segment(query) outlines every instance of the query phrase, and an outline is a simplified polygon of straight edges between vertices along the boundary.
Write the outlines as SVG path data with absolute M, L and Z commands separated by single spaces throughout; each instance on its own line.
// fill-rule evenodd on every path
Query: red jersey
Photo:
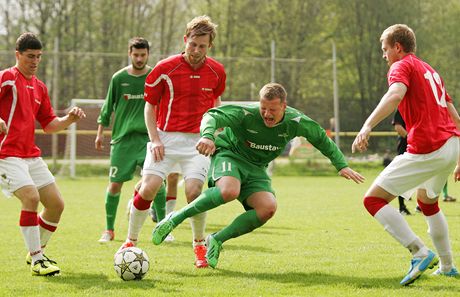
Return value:
M 223 65 L 211 58 L 207 57 L 201 67 L 195 70 L 186 62 L 181 53 L 160 61 L 146 78 L 144 94 L 144 99 L 152 105 L 158 105 L 156 114 L 157 118 L 157 126 L 160 130 L 170 132 L 199 133 L 199 128 L 203 114 L 209 109 L 214 107 L 215 101 L 225 90 L 225 85 L 226 75 Z
M 415 154 L 424 154 L 432 152 L 438 149 L 453 135 L 460 135 L 448 112 L 446 102 L 452 102 L 452 100 L 446 91 L 443 81 L 437 72 L 429 65 L 417 57 L 413 54 L 409 54 L 402 59 L 392 64 L 388 73 L 388 81 L 389 85 L 398 82 L 405 84 L 408 89 L 398 108 L 406 124 L 407 136 L 407 152 Z
M 40 149 L 35 145 L 35 123 L 36 119 L 40 123 L 42 127 L 46 127 L 56 116 L 53 111 L 45 84 L 39 80 L 34 75 L 29 81 L 21 74 L 17 67 L 13 67 L 0 72 L 0 118 L 6 122 L 8 129 L 8 135 L 4 134 L 0 135 L 0 158 L 13 157 L 28 158 L 35 157 L 39 157 L 41 153 Z

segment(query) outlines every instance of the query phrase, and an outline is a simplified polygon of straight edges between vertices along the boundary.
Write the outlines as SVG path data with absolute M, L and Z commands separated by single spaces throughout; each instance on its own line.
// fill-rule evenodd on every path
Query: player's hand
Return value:
M 368 140 L 370 136 L 371 129 L 363 126 L 363 127 L 356 137 L 352 145 L 352 153 L 355 153 L 356 151 L 363 152 L 367 150 L 368 144 Z
M 155 141 L 151 142 L 149 148 L 154 160 L 154 162 L 159 162 L 163 160 L 165 155 L 164 146 L 162 142 L 158 140 L 159 141 Z
M 196 148 L 200 154 L 207 156 L 210 156 L 215 153 L 216 147 L 213 140 L 209 139 L 210 138 L 201 137 L 196 146 Z
M 363 182 L 364 182 L 365 179 L 362 175 L 348 167 L 345 167 L 339 171 L 339 175 L 349 180 L 351 179 L 352 180 L 356 183 L 359 184 Z
M 97 135 L 95 141 L 95 146 L 96 150 L 102 151 L 104 148 L 103 141 L 104 143 L 104 137 L 102 134 L 101 136 Z
M 0 118 L 0 135 L 5 134 L 7 134 L 8 133 L 8 129 L 6 124 L 4 120 Z
M 86 115 L 82 109 L 78 107 L 72 107 L 68 113 L 68 119 L 72 121 L 73 122 L 75 122 L 81 119 L 86 117 Z
M 460 165 L 457 165 L 454 171 L 454 180 L 455 182 L 460 181 Z

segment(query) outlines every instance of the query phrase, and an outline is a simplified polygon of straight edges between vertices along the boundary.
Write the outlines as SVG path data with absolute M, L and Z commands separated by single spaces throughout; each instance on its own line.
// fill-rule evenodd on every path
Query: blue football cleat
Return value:
M 437 256 L 431 251 L 428 251 L 428 255 L 426 257 L 420 258 L 413 258 L 411 261 L 411 265 L 410 269 L 405 277 L 401 280 L 400 284 L 404 286 L 406 286 L 412 283 L 421 276 L 422 273 L 438 264 L 439 260 Z
M 439 276 L 455 277 L 459 277 L 460 275 L 456 268 L 454 267 L 452 267 L 450 271 L 446 272 L 441 271 L 441 270 L 439 267 L 434 273 L 433 271 L 432 275 Z

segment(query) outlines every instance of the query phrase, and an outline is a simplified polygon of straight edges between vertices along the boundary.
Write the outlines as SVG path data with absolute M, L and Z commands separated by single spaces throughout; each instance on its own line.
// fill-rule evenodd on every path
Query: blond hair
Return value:
M 404 24 L 396 24 L 387 28 L 382 34 L 380 38 L 380 42 L 386 40 L 391 47 L 393 47 L 397 41 L 401 45 L 406 53 L 415 53 L 416 49 L 416 39 L 415 34 L 411 28 Z
M 264 85 L 260 91 L 259 90 L 259 95 L 261 99 L 273 100 L 280 99 L 281 102 L 286 102 L 287 94 L 286 90 L 284 88 L 281 84 L 275 83 L 269 83 L 265 85 Z
M 185 35 L 188 37 L 200 36 L 209 35 L 210 46 L 213 42 L 215 38 L 217 33 L 216 29 L 217 25 L 212 22 L 210 17 L 205 15 L 201 16 L 196 17 L 189 22 L 186 27 Z

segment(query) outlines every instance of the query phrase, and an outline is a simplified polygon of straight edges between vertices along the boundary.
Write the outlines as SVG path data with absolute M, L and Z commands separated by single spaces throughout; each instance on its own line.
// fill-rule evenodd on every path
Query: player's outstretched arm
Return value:
M 201 137 L 196 146 L 196 148 L 200 154 L 207 156 L 211 156 L 215 152 L 216 148 L 214 141 L 210 139 L 205 137 Z
M 359 184 L 365 181 L 365 177 L 362 176 L 362 175 L 348 167 L 345 167 L 339 171 L 339 175 L 349 180 L 353 180 L 355 183 Z
M 368 144 L 368 140 L 372 129 L 395 110 L 399 104 L 400 101 L 404 98 L 407 88 L 403 83 L 393 83 L 389 88 L 385 95 L 382 98 L 377 106 L 371 114 L 367 119 L 364 124 L 360 131 L 356 137 L 352 145 L 352 153 L 357 151 L 362 152 L 367 150 Z
M 66 115 L 62 117 L 58 117 L 53 120 L 45 127 L 43 129 L 45 133 L 52 133 L 57 132 L 66 128 L 71 124 L 78 121 L 79 120 L 86 117 L 86 115 L 82 109 L 78 107 L 72 107 Z

